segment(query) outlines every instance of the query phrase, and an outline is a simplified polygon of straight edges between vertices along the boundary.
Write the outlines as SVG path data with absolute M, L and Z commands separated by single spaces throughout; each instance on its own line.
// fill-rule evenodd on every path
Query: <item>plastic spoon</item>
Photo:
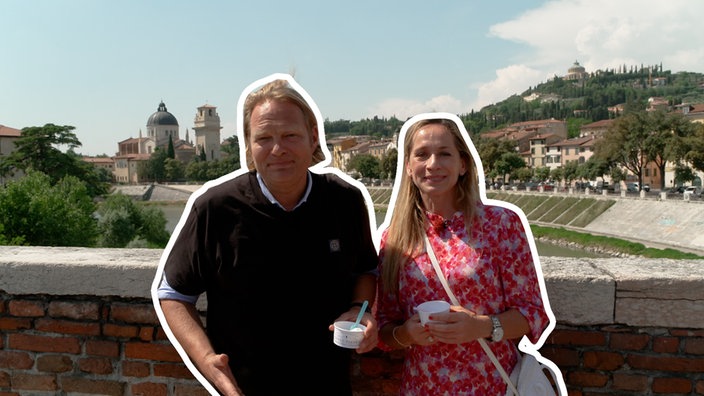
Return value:
M 365 312 L 368 305 L 368 301 L 366 300 L 365 300 L 362 305 L 360 309 L 359 313 L 354 324 L 350 326 L 350 330 L 352 330 L 358 327 L 361 320 Z

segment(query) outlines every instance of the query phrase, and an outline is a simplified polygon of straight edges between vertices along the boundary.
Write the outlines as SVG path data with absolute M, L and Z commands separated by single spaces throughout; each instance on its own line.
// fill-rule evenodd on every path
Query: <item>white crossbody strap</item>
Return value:
M 424 234 L 425 244 L 426 250 L 437 274 L 451 300 L 453 305 L 461 305 L 449 286 L 447 280 L 442 272 L 428 238 L 426 234 Z M 508 375 L 496 357 L 483 338 L 478 338 L 477 340 L 499 372 L 504 380 L 511 389 L 515 395 L 519 395 L 518 391 Z

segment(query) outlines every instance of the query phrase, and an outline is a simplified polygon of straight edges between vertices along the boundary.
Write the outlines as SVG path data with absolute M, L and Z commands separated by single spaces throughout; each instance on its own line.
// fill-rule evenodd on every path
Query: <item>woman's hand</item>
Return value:
M 458 344 L 472 341 L 481 338 L 487 337 L 491 332 L 492 326 L 490 318 L 485 315 L 477 315 L 473 312 L 461 306 L 452 306 L 449 313 L 433 314 L 430 319 L 433 323 L 425 324 L 429 333 L 436 341 L 451 344 Z

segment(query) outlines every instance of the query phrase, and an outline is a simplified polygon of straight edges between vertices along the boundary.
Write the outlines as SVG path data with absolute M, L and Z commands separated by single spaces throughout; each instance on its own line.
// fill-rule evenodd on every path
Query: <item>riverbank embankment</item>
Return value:
M 704 202 L 685 200 L 681 198 L 663 199 L 659 196 L 647 197 L 630 197 L 561 192 L 490 192 L 486 193 L 490 198 L 511 202 L 523 210 L 531 224 L 554 227 L 559 227 L 579 232 L 613 237 L 640 243 L 648 247 L 660 249 L 670 248 L 704 256 Z M 155 184 L 144 186 L 118 186 L 114 189 L 139 200 L 166 202 L 185 202 L 192 193 L 202 185 L 183 184 L 167 185 Z M 367 187 L 376 207 L 386 208 L 391 194 L 391 187 Z M 584 222 L 577 221 L 595 208 L 603 208 Z

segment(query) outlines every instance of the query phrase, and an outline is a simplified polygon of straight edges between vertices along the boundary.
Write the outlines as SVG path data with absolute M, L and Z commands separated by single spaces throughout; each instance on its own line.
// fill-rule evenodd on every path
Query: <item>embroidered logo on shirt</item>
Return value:
M 329 240 L 329 246 L 330 252 L 340 252 L 341 248 L 340 245 L 340 241 L 337 239 L 331 239 L 333 240 Z

